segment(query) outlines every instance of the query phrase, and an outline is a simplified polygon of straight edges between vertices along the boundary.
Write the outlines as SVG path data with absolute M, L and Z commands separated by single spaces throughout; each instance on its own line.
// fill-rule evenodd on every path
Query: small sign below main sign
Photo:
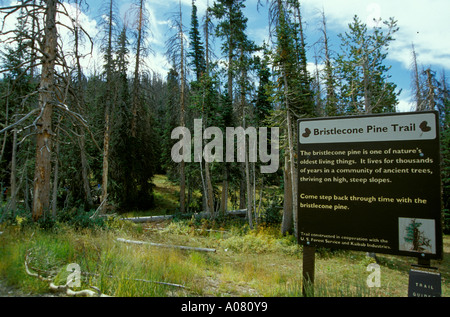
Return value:
M 441 297 L 441 276 L 436 268 L 425 268 L 417 266 L 413 266 L 410 271 L 409 278 L 408 297 Z

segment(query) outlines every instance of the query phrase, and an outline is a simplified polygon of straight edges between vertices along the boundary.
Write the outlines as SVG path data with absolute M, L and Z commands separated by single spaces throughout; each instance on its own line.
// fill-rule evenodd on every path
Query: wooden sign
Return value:
M 362 251 L 420 257 L 424 259 L 437 259 L 442 257 L 441 197 L 439 128 L 438 113 L 431 111 L 421 112 L 383 114 L 343 117 L 299 119 L 298 126 L 298 221 L 299 243 L 305 246 L 350 249 Z

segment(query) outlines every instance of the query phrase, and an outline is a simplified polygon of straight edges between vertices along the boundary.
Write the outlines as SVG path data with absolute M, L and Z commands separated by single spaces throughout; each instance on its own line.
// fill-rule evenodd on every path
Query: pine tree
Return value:
M 443 209 L 444 231 L 446 234 L 450 233 L 450 101 L 448 89 L 448 85 L 445 73 L 442 74 L 441 83 L 440 96 L 439 101 L 441 129 L 441 169 L 442 189 Z
M 255 126 L 265 126 L 265 121 L 269 116 L 273 108 L 272 103 L 269 98 L 270 98 L 270 86 L 272 85 L 270 77 L 271 77 L 271 72 L 269 66 L 269 54 L 268 49 L 264 43 L 263 48 L 263 57 L 256 56 L 254 62 L 258 78 L 258 87 L 256 93 L 255 99 L 253 100 L 254 106 L 254 122 Z
M 0 114 L 0 122 L 4 123 L 3 127 L 7 127 L 21 113 L 28 113 L 37 103 L 37 99 L 31 95 L 37 87 L 36 79 L 33 77 L 34 65 L 35 62 L 30 51 L 32 34 L 33 30 L 29 30 L 29 24 L 27 21 L 27 14 L 26 10 L 21 9 L 16 26 L 17 29 L 13 45 L 5 45 L 6 50 L 2 55 L 4 77 L 0 84 L 0 93 L 2 97 L 0 101 L 1 108 L 6 110 Z M 9 185 L 10 198 L 6 208 L 14 215 L 19 198 L 20 184 L 23 182 L 17 180 L 24 179 L 24 174 L 28 174 L 26 157 L 30 154 L 30 142 L 23 142 L 25 137 L 19 135 L 22 129 L 15 126 L 10 132 L 1 133 L 2 136 L 0 146 L 0 183 L 3 191 Z M 19 137 L 23 139 L 19 147 Z
M 230 114 L 234 112 L 234 117 L 239 118 L 245 129 L 246 123 L 246 118 L 248 109 L 247 96 L 249 90 L 248 73 L 250 66 L 250 61 L 249 54 L 255 50 L 256 48 L 253 42 L 249 40 L 246 34 L 247 20 L 243 13 L 245 5 L 243 0 L 221 0 L 214 3 L 211 12 L 218 21 L 216 28 L 216 35 L 224 40 L 222 46 L 222 53 L 227 56 L 227 66 L 226 70 L 227 74 L 226 99 L 223 105 L 224 113 Z M 251 196 L 250 172 L 247 156 L 245 163 L 240 165 L 240 209 L 246 204 L 249 224 L 253 228 Z M 223 181 L 222 202 L 221 208 L 222 214 L 227 208 L 227 199 L 228 177 L 229 174 L 228 165 L 225 164 Z M 249 147 L 245 144 L 246 152 Z M 237 84 L 237 90 L 233 85 Z
M 311 81 L 306 68 L 304 39 L 302 35 L 301 21 L 298 3 L 290 1 L 275 0 L 271 2 L 270 19 L 275 25 L 275 45 L 273 56 L 274 75 L 276 79 L 273 89 L 273 100 L 278 106 L 272 117 L 273 119 L 284 131 L 283 143 L 281 145 L 284 155 L 283 179 L 284 183 L 284 208 L 282 226 L 282 234 L 290 232 L 297 233 L 297 190 L 295 158 L 296 154 L 296 136 L 295 121 L 301 116 L 309 117 L 314 116 L 313 94 L 311 90 Z
M 431 240 L 425 236 L 423 231 L 420 230 L 422 223 L 418 222 L 417 221 L 416 219 L 412 219 L 410 223 L 406 228 L 406 235 L 404 238 L 405 241 L 412 244 L 412 251 L 422 252 L 426 250 L 425 246 L 426 247 L 430 247 Z
M 197 8 L 195 4 L 195 0 L 192 0 L 191 26 L 189 33 L 190 43 L 191 48 L 187 54 L 187 57 L 191 59 L 189 65 L 193 67 L 193 70 L 196 76 L 196 81 L 199 82 L 202 76 L 206 72 L 205 50 L 201 38 L 198 19 L 197 14 Z
M 342 51 L 337 60 L 339 72 L 342 81 L 341 86 L 341 101 L 348 112 L 356 114 L 361 113 L 370 113 L 391 112 L 395 112 L 395 107 L 398 102 L 397 97 L 399 93 L 395 92 L 396 85 L 388 80 L 390 77 L 388 73 L 390 67 L 383 64 L 387 56 L 387 51 L 390 42 L 394 40 L 393 36 L 398 30 L 397 23 L 393 18 L 383 22 L 387 29 L 385 34 L 381 26 L 375 26 L 370 33 L 366 24 L 362 23 L 358 17 L 354 16 L 353 22 L 349 24 L 349 31 L 339 35 Z

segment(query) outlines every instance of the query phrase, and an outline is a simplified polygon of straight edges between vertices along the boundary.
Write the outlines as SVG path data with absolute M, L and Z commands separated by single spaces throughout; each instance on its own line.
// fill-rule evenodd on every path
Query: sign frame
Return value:
M 425 259 L 442 259 L 443 253 L 441 200 L 440 151 L 440 130 L 438 113 L 434 111 L 413 112 L 299 119 L 297 123 L 298 167 L 297 187 L 298 191 L 298 243 L 306 247 L 323 247 L 410 256 Z M 407 235 L 418 228 L 423 231 L 425 244 L 411 250 Z M 405 194 L 401 195 L 400 186 L 409 186 Z M 356 172 L 348 176 L 343 172 L 337 173 L 339 165 L 342 171 Z M 379 218 L 385 217 L 385 223 Z

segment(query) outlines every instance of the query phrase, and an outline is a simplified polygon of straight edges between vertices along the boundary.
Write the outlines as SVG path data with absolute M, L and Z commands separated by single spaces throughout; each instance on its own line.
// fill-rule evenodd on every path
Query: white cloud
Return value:
M 74 39 L 72 31 L 70 29 L 76 24 L 82 27 L 85 32 L 90 35 L 98 33 L 98 29 L 96 21 L 90 18 L 77 7 L 76 4 L 71 4 L 65 3 L 63 8 L 60 7 L 56 17 L 59 24 L 57 27 L 59 39 L 59 43 L 63 49 L 64 55 L 69 66 L 72 66 L 74 62 Z M 90 41 L 87 36 L 81 36 L 84 38 L 80 41 L 79 50 L 79 54 L 83 56 L 81 59 L 81 64 L 84 70 L 92 69 L 94 65 L 93 63 L 98 53 L 98 49 L 96 45 L 92 46 Z M 4 23 L 4 27 L 2 31 L 5 33 L 9 30 L 15 30 L 19 13 L 18 11 L 3 20 L 3 15 L 1 19 Z M 0 42 L 4 44 L 5 42 L 10 35 L 4 35 L 0 35 Z M 43 20 L 36 20 L 41 23 L 40 28 L 42 31 L 43 27 Z M 12 2 L 8 5 L 13 5 L 17 4 L 16 2 Z M 5 49 L 4 45 L 1 45 L 0 49 Z M 62 13 L 66 11 L 69 16 Z
M 402 99 L 400 99 L 398 104 L 397 107 L 397 111 L 400 112 L 405 112 L 414 111 L 415 109 L 415 108 L 414 104 L 409 101 Z
M 57 16 L 57 21 L 71 28 L 77 24 L 82 27 L 87 34 L 82 34 L 82 40 L 80 40 L 79 50 L 79 54 L 83 56 L 81 59 L 81 63 L 83 70 L 92 69 L 93 66 L 92 62 L 95 60 L 95 56 L 99 54 L 98 46 L 90 42 L 95 40 L 93 38 L 89 39 L 88 35 L 91 36 L 97 34 L 98 30 L 98 26 L 96 21 L 90 18 L 75 4 L 69 4 L 65 3 L 64 6 L 69 16 L 59 13 Z M 58 25 L 58 33 L 61 39 L 66 56 L 70 56 L 74 60 L 73 51 L 74 39 L 72 31 L 65 27 Z
M 411 61 L 411 44 L 414 43 L 419 63 L 436 67 L 450 69 L 450 42 L 445 38 L 445 33 L 450 27 L 450 20 L 448 16 L 450 9 L 450 0 L 430 0 L 426 1 L 412 0 L 379 0 L 375 1 L 349 0 L 304 0 L 302 3 L 306 16 L 317 15 L 322 8 L 324 8 L 329 28 L 341 33 L 351 21 L 354 15 L 358 15 L 361 20 L 369 25 L 373 24 L 373 18 L 380 17 L 385 20 L 393 16 L 398 22 L 399 31 L 395 36 L 395 41 L 391 44 L 388 58 L 400 62 L 405 68 L 409 68 Z
M 145 61 L 151 71 L 161 75 L 161 76 L 165 77 L 167 74 L 171 66 L 170 65 L 167 59 L 164 54 L 158 52 L 154 54 L 152 54 L 147 57 Z

